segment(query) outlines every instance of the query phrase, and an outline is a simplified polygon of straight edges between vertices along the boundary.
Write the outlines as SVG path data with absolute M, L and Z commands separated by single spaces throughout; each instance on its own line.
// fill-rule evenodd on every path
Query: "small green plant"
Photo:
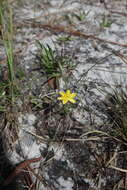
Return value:
M 85 11 L 80 11 L 79 15 L 78 13 L 73 13 L 72 15 L 78 19 L 80 21 L 81 21 L 85 20 L 88 15 L 90 12 L 91 11 L 83 12 Z
M 110 27 L 111 26 L 113 22 L 110 20 L 105 16 L 104 16 L 101 23 L 100 22 L 100 27 Z
M 55 51 L 53 50 L 52 49 L 48 44 L 45 46 L 38 41 L 37 44 L 39 45 L 39 49 L 40 51 L 38 56 L 37 54 L 37 57 L 40 63 L 41 68 L 42 67 L 44 74 L 48 76 L 49 77 L 54 77 L 59 76 L 62 71 L 62 66 L 60 62 L 58 60 L 55 54 Z
M 75 13 L 65 14 L 65 19 L 68 20 L 69 23 L 72 24 L 73 24 L 74 20 L 75 17 L 78 21 L 84 21 L 88 15 L 90 11 L 85 12 L 83 11 L 78 12 L 80 13 Z
M 66 72 L 65 70 L 71 69 L 75 66 L 72 63 L 70 58 L 64 55 L 60 54 L 55 50 L 52 49 L 48 44 L 46 45 L 41 44 L 38 40 L 37 44 L 39 45 L 39 54 L 37 56 L 37 62 L 38 60 L 41 67 L 42 71 L 45 75 L 46 77 L 47 75 L 47 78 L 55 77 L 59 78 L 60 77 L 64 77 L 64 73 Z

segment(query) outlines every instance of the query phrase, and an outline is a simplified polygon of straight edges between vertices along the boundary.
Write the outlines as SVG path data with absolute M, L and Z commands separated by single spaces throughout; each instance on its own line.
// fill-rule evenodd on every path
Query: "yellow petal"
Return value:
M 63 104 L 65 104 L 69 101 L 66 99 L 61 100 L 63 101 Z
M 77 102 L 73 99 L 70 99 L 68 100 L 72 103 L 73 103 Z
M 66 93 L 68 95 L 72 94 L 71 93 L 70 90 L 67 90 Z
M 61 97 L 56 98 L 59 100 L 60 100 L 64 99 Z
M 65 92 L 62 92 L 62 91 L 58 93 L 62 96 L 66 95 L 65 94 Z
M 78 93 L 73 93 L 69 96 L 72 98 L 74 98 L 77 94 Z

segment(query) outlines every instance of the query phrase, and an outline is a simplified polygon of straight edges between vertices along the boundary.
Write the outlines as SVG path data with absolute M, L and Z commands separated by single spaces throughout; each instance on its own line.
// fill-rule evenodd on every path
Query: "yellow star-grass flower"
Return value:
M 65 104 L 70 101 L 71 103 L 75 103 L 76 101 L 74 99 L 77 94 L 75 93 L 71 93 L 70 90 L 65 91 L 67 92 L 60 92 L 58 93 L 62 96 L 57 98 L 59 99 L 57 100 L 61 100 L 63 104 Z

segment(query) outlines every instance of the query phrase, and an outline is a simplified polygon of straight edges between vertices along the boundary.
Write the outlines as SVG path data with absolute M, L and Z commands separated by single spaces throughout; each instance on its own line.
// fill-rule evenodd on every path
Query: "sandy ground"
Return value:
M 82 0 L 74 1 L 68 0 L 64 1 L 60 0 L 40 0 L 36 1 L 32 0 L 26 0 L 16 1 L 10 1 L 10 6 L 13 11 L 14 37 L 14 61 L 16 77 L 20 93 L 16 99 L 13 111 L 8 105 L 6 113 L 8 116 L 5 123 L 4 113 L 1 113 L 1 128 L 2 133 L 1 152 L 1 168 L 0 173 L 3 175 L 5 168 L 9 167 L 8 161 L 12 169 L 4 174 L 7 182 L 7 176 L 15 175 L 6 187 L 9 188 L 15 177 L 20 176 L 17 180 L 17 186 L 11 188 L 16 189 L 30 189 L 30 185 L 37 190 L 123 190 L 127 189 L 126 177 L 126 171 L 120 171 L 120 168 L 126 169 L 126 140 L 122 141 L 121 138 L 115 138 L 115 131 L 118 137 L 118 131 L 109 120 L 106 113 L 107 106 L 104 102 L 109 92 L 111 93 L 115 89 L 126 88 L 127 60 L 126 56 L 127 54 L 127 13 L 126 15 L 127 5 L 126 1 L 114 0 L 102 2 L 95 0 L 88 1 Z M 49 77 L 46 75 L 43 67 L 41 68 L 36 56 L 39 55 L 39 49 L 37 45 L 37 40 L 46 46 L 48 44 L 58 56 L 59 60 L 65 58 L 69 61 L 63 66 L 61 76 L 54 78 L 59 82 L 55 85 L 53 81 L 48 82 Z M 68 89 L 77 93 L 75 105 L 64 106 L 57 100 L 58 92 Z M 0 45 L 0 58 L 2 69 L 6 69 L 6 58 L 4 49 L 2 43 Z M 24 175 L 31 184 L 24 182 Z M 16 166 L 20 168 L 19 173 L 14 170 Z M 34 158 L 40 158 L 42 159 L 33 161 Z M 20 165 L 25 161 L 26 166 Z M 26 162 L 30 159 L 30 163 Z M 2 168 L 3 162 L 5 166 Z M 1 71 L 1 78 L 3 77 Z

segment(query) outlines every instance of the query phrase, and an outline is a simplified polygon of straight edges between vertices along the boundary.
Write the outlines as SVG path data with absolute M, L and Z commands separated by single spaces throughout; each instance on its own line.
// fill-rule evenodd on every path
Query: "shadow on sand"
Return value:
M 17 185 L 15 180 L 13 180 L 13 182 L 8 185 L 7 186 L 3 185 L 5 181 L 11 172 L 13 171 L 14 167 L 14 165 L 13 167 L 6 156 L 6 153 L 4 149 L 4 144 L 0 133 L 0 189 L 5 190 L 17 190 Z

